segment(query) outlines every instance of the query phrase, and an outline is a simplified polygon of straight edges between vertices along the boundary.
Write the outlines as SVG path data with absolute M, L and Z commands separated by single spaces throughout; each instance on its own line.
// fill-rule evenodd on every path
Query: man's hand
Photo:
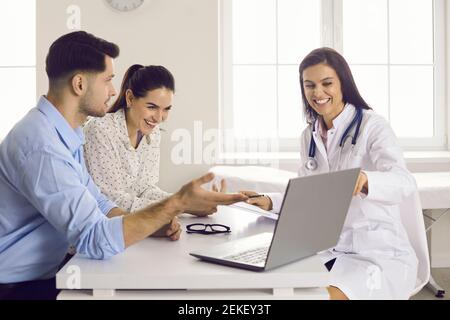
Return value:
M 359 194 L 359 193 L 368 194 L 368 180 L 367 175 L 363 172 L 361 171 L 360 173 L 354 189 L 353 196 L 355 196 Z
M 212 188 L 211 188 L 213 192 L 217 192 L 226 193 L 227 188 L 225 179 L 222 179 L 220 183 L 220 187 L 213 183 Z M 199 217 L 203 217 L 212 214 L 199 211 L 201 212 L 190 211 L 192 210 L 188 210 L 185 212 Z
M 182 208 L 184 212 L 190 213 L 199 216 L 206 216 L 217 212 L 217 205 L 229 205 L 241 201 L 245 201 L 249 198 L 242 194 L 228 194 L 222 193 L 226 185 L 223 179 L 221 183 L 221 192 L 218 192 L 218 187 L 212 187 L 217 191 L 208 191 L 201 187 L 202 185 L 211 181 L 214 179 L 214 174 L 209 173 L 183 186 L 174 196 L 174 197 Z
M 133 214 L 126 214 L 123 218 L 124 242 L 126 248 L 156 232 L 157 230 L 170 223 L 174 224 L 168 230 L 168 236 L 173 240 L 178 240 L 181 233 L 181 229 L 178 223 L 174 218 L 184 212 L 193 212 L 199 216 L 204 216 L 217 212 L 217 205 L 229 205 L 241 201 L 245 201 L 249 198 L 242 194 L 226 194 L 205 190 L 200 186 L 211 181 L 215 177 L 211 172 L 185 185 L 177 193 L 161 201 L 151 205 L 138 211 Z
M 175 217 L 170 224 L 167 224 L 151 235 L 151 237 L 167 237 L 174 241 L 179 240 L 182 230 L 181 231 L 181 226 L 179 222 L 177 217 Z

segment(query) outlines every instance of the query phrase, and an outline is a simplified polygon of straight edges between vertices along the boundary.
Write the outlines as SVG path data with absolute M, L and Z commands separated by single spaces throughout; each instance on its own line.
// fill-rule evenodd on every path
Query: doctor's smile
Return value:
M 314 99 L 313 102 L 317 105 L 321 106 L 326 104 L 331 101 L 331 98 L 327 98 L 329 99 L 324 99 L 320 100 Z
M 341 86 L 341 82 L 335 70 L 325 63 L 318 63 L 318 64 L 310 66 L 303 71 L 303 82 L 301 83 L 305 97 L 308 103 L 315 112 L 322 117 L 325 124 L 329 130 L 333 127 L 332 122 L 342 111 L 344 107 L 343 96 Z

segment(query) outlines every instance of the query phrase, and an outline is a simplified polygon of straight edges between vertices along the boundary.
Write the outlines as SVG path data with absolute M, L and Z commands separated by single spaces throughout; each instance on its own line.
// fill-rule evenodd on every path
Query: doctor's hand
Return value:
M 272 206 L 273 207 L 271 198 L 268 196 L 262 196 L 254 198 L 249 198 L 246 202 L 246 203 L 257 206 L 258 207 L 262 209 L 267 211 L 272 210 Z M 249 197 L 258 195 L 258 193 L 251 191 L 240 191 L 240 193 L 245 195 Z
M 173 241 L 179 240 L 182 231 L 181 226 L 179 222 L 177 217 L 175 217 L 170 223 L 162 227 L 157 231 L 150 236 L 153 237 L 167 237 L 171 239 Z
M 368 194 L 368 179 L 366 174 L 362 171 L 361 171 L 357 180 L 353 194 L 353 196 L 357 196 L 359 193 Z
M 219 205 L 229 205 L 241 201 L 245 201 L 249 198 L 241 193 L 231 194 L 226 194 L 221 192 L 209 191 L 202 188 L 202 185 L 212 181 L 214 178 L 214 174 L 209 173 L 185 185 L 173 196 L 183 211 L 200 217 L 210 215 L 216 212 Z

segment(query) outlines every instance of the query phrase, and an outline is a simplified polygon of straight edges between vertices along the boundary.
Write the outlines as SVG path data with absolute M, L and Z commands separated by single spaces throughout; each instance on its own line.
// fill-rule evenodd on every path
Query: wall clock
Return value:
M 106 0 L 106 2 L 109 6 L 118 11 L 123 12 L 127 12 L 135 10 L 140 7 L 141 7 L 144 2 L 144 0 Z

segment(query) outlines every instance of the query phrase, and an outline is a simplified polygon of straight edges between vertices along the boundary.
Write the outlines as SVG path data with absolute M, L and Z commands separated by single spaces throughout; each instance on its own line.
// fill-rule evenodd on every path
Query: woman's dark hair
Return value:
M 114 59 L 118 57 L 120 52 L 119 47 L 115 44 L 102 39 L 83 31 L 76 31 L 62 36 L 52 43 L 46 58 L 46 71 L 50 81 L 50 86 L 79 72 L 101 73 L 106 70 L 105 55 Z
M 303 103 L 305 110 L 305 114 L 308 122 L 313 122 L 316 118 L 318 114 L 309 104 L 304 93 L 303 78 L 303 71 L 309 67 L 323 63 L 334 69 L 338 76 L 341 84 L 341 89 L 344 103 L 349 103 L 355 106 L 356 108 L 371 109 L 370 107 L 361 96 L 355 82 L 349 66 L 345 59 L 338 52 L 333 49 L 324 47 L 316 49 L 311 52 L 304 58 L 299 67 L 300 79 L 300 83 Z
M 173 75 L 164 66 L 143 66 L 138 64 L 134 64 L 128 69 L 123 79 L 119 95 L 109 112 L 110 113 L 116 112 L 122 108 L 127 108 L 126 97 L 126 92 L 129 88 L 135 97 L 142 98 L 146 96 L 149 91 L 161 88 L 166 88 L 175 93 L 175 83 Z

